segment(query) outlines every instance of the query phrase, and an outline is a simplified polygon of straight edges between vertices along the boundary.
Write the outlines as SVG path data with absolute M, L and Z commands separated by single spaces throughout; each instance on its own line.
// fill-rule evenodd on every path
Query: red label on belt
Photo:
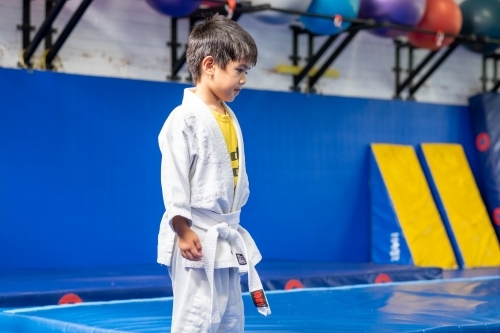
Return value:
M 250 293 L 254 304 L 257 307 L 268 307 L 268 303 L 264 292 L 262 289 Z

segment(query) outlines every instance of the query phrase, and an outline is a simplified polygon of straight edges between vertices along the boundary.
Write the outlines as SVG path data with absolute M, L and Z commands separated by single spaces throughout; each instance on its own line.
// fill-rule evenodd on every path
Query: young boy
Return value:
M 236 23 L 217 15 L 194 28 L 189 38 L 186 58 L 196 88 L 185 90 L 182 104 L 172 111 L 159 134 L 159 145 L 162 153 L 161 180 L 166 211 L 162 218 L 158 240 L 158 262 L 169 266 L 169 273 L 172 280 L 174 300 L 171 332 L 244 332 L 244 316 L 239 275 L 248 273 L 249 287 L 254 303 L 260 313 L 268 315 L 270 311 L 261 283 L 254 266 L 261 260 L 261 256 L 250 234 L 239 225 L 240 208 L 247 202 L 249 193 L 242 134 L 235 115 L 225 102 L 231 102 L 239 93 L 246 81 L 246 72 L 257 62 L 257 49 L 253 38 Z

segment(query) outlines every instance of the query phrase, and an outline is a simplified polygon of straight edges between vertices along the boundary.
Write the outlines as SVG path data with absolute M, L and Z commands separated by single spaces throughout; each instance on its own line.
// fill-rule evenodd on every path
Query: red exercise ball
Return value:
M 454 0 L 427 0 L 426 9 L 423 17 L 417 27 L 428 30 L 437 31 L 445 33 L 457 34 L 460 32 L 462 25 L 462 14 L 459 7 Z M 449 45 L 453 42 L 454 38 L 450 37 L 443 38 L 440 44 L 438 35 L 411 32 L 407 35 L 411 44 L 416 47 L 436 50 L 443 46 Z

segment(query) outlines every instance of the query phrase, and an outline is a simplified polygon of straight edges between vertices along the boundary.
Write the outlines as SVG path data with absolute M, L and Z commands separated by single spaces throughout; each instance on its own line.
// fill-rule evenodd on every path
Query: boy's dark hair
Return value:
M 246 59 L 252 66 L 256 65 L 258 53 L 254 39 L 240 26 L 235 22 L 220 15 L 216 14 L 211 18 L 195 27 L 190 34 L 186 54 L 186 60 L 194 83 L 198 82 L 200 75 L 200 66 L 204 58 L 208 56 L 212 56 L 216 64 L 223 69 L 232 61 L 236 61 Z

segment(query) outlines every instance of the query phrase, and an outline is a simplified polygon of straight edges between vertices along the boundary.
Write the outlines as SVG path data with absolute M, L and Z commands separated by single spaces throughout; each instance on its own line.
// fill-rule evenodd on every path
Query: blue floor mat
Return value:
M 276 291 L 267 293 L 273 313 L 268 317 L 263 317 L 256 312 L 248 295 L 244 296 L 246 320 L 245 332 L 429 332 L 500 332 L 500 277 L 485 277 L 468 279 L 424 281 L 330 288 L 305 289 L 289 291 Z M 70 333 L 133 332 L 169 332 L 170 318 L 172 306 L 171 298 L 107 302 L 13 310 L 0 314 L 0 327 L 7 332 L 61 332 Z
M 15 307 L 49 305 L 56 305 L 64 295 L 71 293 L 75 294 L 85 302 L 164 297 L 172 295 L 171 281 L 168 276 L 167 267 L 156 264 L 151 265 L 118 267 L 114 268 L 105 267 L 86 269 L 25 270 L 0 273 L 0 307 Z M 377 265 L 366 263 L 358 263 L 346 264 L 269 260 L 265 260 L 256 266 L 266 290 L 283 290 L 292 279 L 292 286 L 315 287 L 325 287 L 393 281 L 404 281 L 437 279 L 442 277 L 442 270 L 438 268 L 421 268 L 412 266 L 396 265 Z M 242 288 L 245 292 L 248 288 L 245 275 L 242 279 Z

